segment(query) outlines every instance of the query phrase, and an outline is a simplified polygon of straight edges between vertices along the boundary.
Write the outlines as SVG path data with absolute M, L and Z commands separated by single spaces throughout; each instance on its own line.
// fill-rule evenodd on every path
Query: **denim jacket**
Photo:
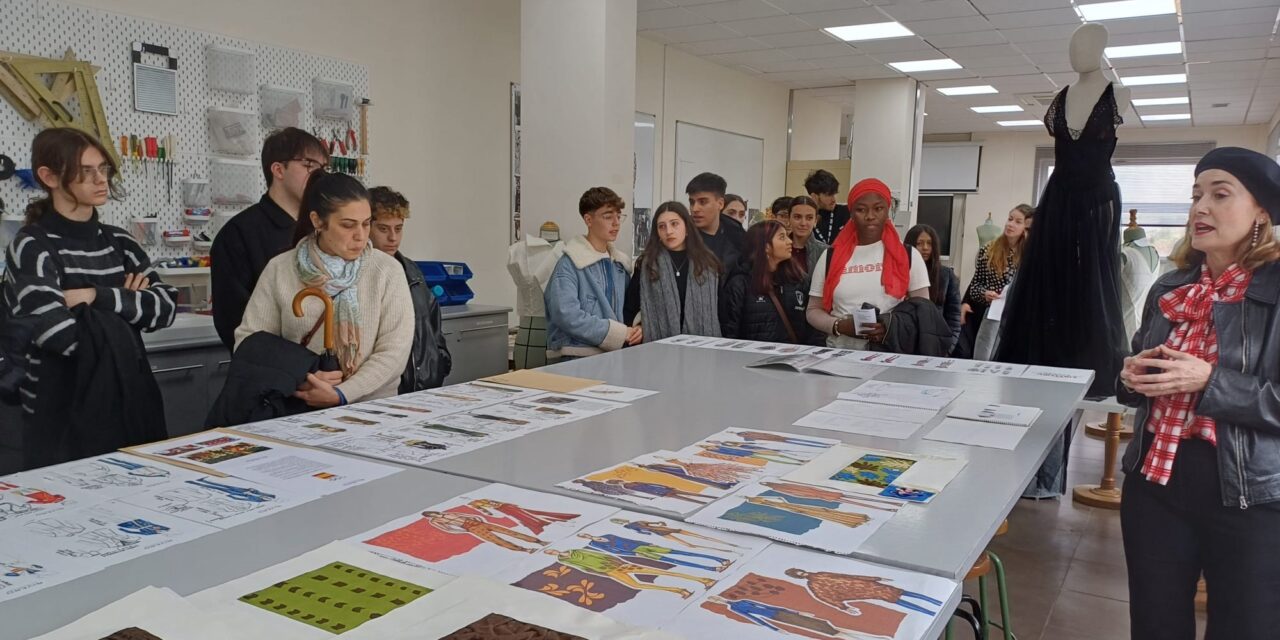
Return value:
M 1280 293 L 1280 263 L 1268 263 L 1255 270 L 1242 303 L 1215 303 L 1212 311 L 1218 339 L 1218 360 L 1194 411 L 1216 420 L 1217 452 L 1223 505 L 1246 508 L 1250 505 L 1280 501 L 1280 314 L 1275 313 Z M 1140 329 L 1133 338 L 1134 353 L 1165 343 L 1173 327 L 1159 309 L 1158 298 L 1176 288 L 1197 281 L 1199 267 L 1166 273 L 1152 286 L 1148 295 Z M 1119 402 L 1136 407 L 1135 432 L 1121 462 L 1126 473 L 1140 473 L 1144 444 L 1152 436 L 1145 430 L 1152 401 L 1117 384 Z
M 631 259 L 612 244 L 608 246 L 608 255 L 597 252 L 583 235 L 566 240 L 563 255 L 556 264 L 544 293 L 548 331 L 548 353 L 569 356 L 586 356 L 619 349 L 624 346 L 628 329 L 622 322 L 625 293 L 631 267 Z

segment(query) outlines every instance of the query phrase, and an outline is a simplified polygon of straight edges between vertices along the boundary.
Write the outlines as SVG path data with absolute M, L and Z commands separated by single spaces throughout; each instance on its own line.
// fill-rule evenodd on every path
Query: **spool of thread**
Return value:
M 433 294 L 437 297 L 442 297 L 444 294 L 444 290 L 442 286 L 438 285 L 433 285 L 432 290 Z

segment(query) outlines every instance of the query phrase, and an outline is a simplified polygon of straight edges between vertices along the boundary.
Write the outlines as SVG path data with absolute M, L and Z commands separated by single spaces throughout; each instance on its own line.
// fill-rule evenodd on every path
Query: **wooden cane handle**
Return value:
M 296 294 L 292 302 L 293 312 L 296 317 L 303 317 L 302 302 L 309 297 L 318 297 L 324 305 L 323 319 L 324 331 L 324 348 L 329 351 L 335 350 L 335 342 L 333 322 L 334 310 L 332 298 L 321 289 L 314 287 L 309 287 L 303 289 Z

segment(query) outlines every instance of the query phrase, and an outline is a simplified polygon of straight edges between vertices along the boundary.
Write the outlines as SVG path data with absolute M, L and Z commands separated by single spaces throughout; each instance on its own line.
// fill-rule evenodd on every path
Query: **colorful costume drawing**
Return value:
M 642 468 L 680 478 L 705 485 L 715 487 L 724 490 L 732 489 L 737 484 L 737 480 L 729 481 L 719 480 L 697 474 L 681 466 L 673 464 L 654 463 L 637 465 Z
M 790 634 L 817 640 L 835 637 L 825 631 L 822 621 L 850 637 L 894 638 L 907 614 L 889 607 L 868 603 L 854 610 L 835 608 L 817 598 L 801 584 L 748 571 L 733 585 L 717 594 L 717 601 L 710 598 L 699 606 L 705 610 L 745 624 L 760 625 L 760 620 L 744 614 L 755 611 L 762 617 L 765 610 L 760 605 L 787 610 L 808 618 L 803 621 L 789 616 L 773 617 L 768 620 Z M 755 605 L 739 605 L 736 611 L 729 605 L 739 601 L 751 602 Z
M 705 545 L 701 545 L 681 538 L 685 537 L 708 541 L 720 545 L 736 548 L 741 548 L 741 546 L 709 536 L 671 526 L 664 521 L 629 521 L 619 518 L 614 518 L 611 522 L 622 526 L 626 529 L 645 535 L 651 535 L 663 538 L 689 548 L 710 549 L 728 552 L 728 550 Z
M 548 543 L 530 535 L 499 525 L 489 523 L 479 516 L 461 513 L 425 511 L 421 514 L 432 526 L 446 533 L 466 534 L 508 550 L 530 553 L 536 552 L 538 548 Z M 526 548 L 504 539 L 504 536 L 539 546 L 531 549 Z
M 121 532 L 138 535 L 157 535 L 170 530 L 170 527 L 150 522 L 144 519 L 136 519 L 119 523 L 118 522 L 117 527 Z
M 745 440 L 757 440 L 774 442 L 819 448 L 830 448 L 830 444 L 807 439 L 796 436 L 786 436 L 779 434 L 756 431 L 741 431 L 736 433 L 737 436 Z
M 900 476 L 915 464 L 914 460 L 902 458 L 896 458 L 875 454 L 865 454 L 831 477 L 832 480 L 847 482 L 884 489 L 890 486 Z
M 578 537 L 589 541 L 588 546 L 596 550 L 620 556 L 634 556 L 676 565 L 711 571 L 720 572 L 732 564 L 732 560 L 695 552 L 684 551 L 655 545 L 610 534 L 596 536 L 586 533 L 579 533 Z M 701 564 L 684 558 L 710 560 L 714 565 Z
M 587 549 L 578 549 L 567 551 L 547 549 L 545 553 L 555 556 L 560 563 L 583 572 L 611 579 L 637 590 L 654 590 L 675 593 L 686 599 L 692 596 L 693 592 L 687 589 L 660 585 L 640 581 L 637 577 L 644 576 L 655 578 L 664 576 L 696 582 L 707 588 L 715 585 L 717 581 L 709 578 L 701 578 L 667 570 L 634 564 L 609 554 Z
M 260 503 L 269 502 L 275 500 L 276 496 L 253 488 L 242 487 L 214 482 L 207 477 L 196 480 L 187 480 L 186 483 L 198 487 L 221 493 L 233 500 L 247 502 Z
M 627 482 L 616 478 L 607 480 L 605 484 L 612 484 L 633 493 L 646 494 L 656 497 L 671 498 L 703 505 L 713 502 L 714 498 L 660 484 L 643 482 Z
M 871 497 L 852 496 L 835 490 L 780 481 L 763 481 L 762 485 L 777 493 L 797 498 L 840 503 L 865 508 L 896 512 L 901 503 L 891 500 L 883 500 Z M 893 506 L 878 506 L 870 503 L 876 503 Z
M 568 522 L 580 517 L 580 514 L 559 513 L 525 508 L 515 504 L 486 499 L 478 499 L 470 502 L 469 506 L 486 515 L 492 515 L 495 511 L 515 520 L 536 535 L 540 535 L 548 525 L 559 522 Z
M 717 441 L 709 441 L 696 445 L 708 453 L 716 454 L 724 459 L 732 459 L 737 458 L 748 459 L 792 465 L 802 465 L 805 461 L 774 449 L 747 443 L 728 443 Z
M 602 495 L 619 497 L 620 496 L 629 496 L 647 499 L 652 499 L 652 496 L 640 495 L 634 493 L 622 487 L 605 482 L 581 479 L 576 479 L 573 482 Z
M 854 528 L 861 526 L 869 521 L 869 517 L 859 513 L 846 513 L 824 507 L 801 504 L 795 504 L 782 499 L 772 499 L 762 496 L 746 498 L 746 502 L 750 504 L 772 508 Z
M 128 471 L 129 475 L 144 477 L 167 477 L 170 475 L 169 471 L 160 468 L 128 461 L 116 458 L 107 457 L 99 460 L 103 463 L 116 466 Z
M 932 616 L 937 613 L 912 602 L 903 601 L 903 598 L 910 598 L 938 606 L 943 605 L 941 601 L 920 593 L 908 591 L 883 583 L 884 578 L 869 576 L 860 576 L 826 572 L 813 572 L 792 568 L 785 571 L 787 576 L 806 581 L 808 590 L 820 601 L 835 608 L 847 611 L 854 609 L 847 603 L 863 601 L 879 600 Z
M 756 474 L 757 470 L 738 464 L 714 463 L 705 463 L 667 458 L 664 463 L 680 467 L 688 473 L 696 476 L 735 484 L 748 479 Z
M 41 489 L 26 487 L 22 487 L 18 485 L 6 482 L 0 482 L 0 491 L 7 492 L 25 499 L 28 504 L 39 504 L 44 505 L 61 503 L 65 500 L 64 496 L 48 492 Z
M 708 602 L 725 605 L 728 610 L 753 623 L 774 631 L 787 632 L 778 625 L 803 629 L 826 636 L 836 638 L 866 638 L 862 634 L 852 635 L 837 628 L 827 621 L 805 613 L 784 607 L 767 604 L 751 600 L 737 600 L 729 601 L 717 596 L 708 597 Z

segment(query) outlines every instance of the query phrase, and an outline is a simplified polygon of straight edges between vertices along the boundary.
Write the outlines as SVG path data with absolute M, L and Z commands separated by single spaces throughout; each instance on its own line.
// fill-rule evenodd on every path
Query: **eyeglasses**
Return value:
M 608 223 L 620 223 L 625 221 L 627 217 L 627 214 L 619 213 L 606 213 L 604 214 L 599 214 L 599 218 Z
M 300 162 L 308 172 L 314 172 L 318 170 L 328 170 L 328 164 L 309 158 L 302 157 L 298 158 L 292 158 L 291 162 Z
M 96 166 L 86 165 L 81 165 L 79 169 L 80 181 L 89 181 L 99 177 L 107 181 L 111 180 L 115 172 L 114 167 L 107 163 Z

